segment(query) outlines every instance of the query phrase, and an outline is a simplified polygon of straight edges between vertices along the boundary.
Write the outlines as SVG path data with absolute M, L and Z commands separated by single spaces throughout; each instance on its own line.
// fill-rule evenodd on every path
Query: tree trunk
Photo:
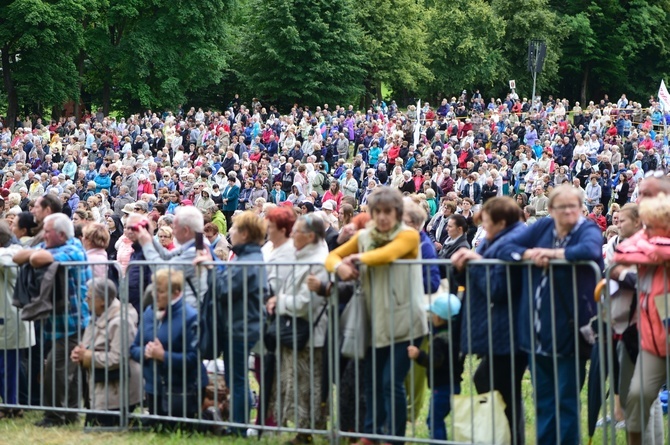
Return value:
M 102 97 L 103 113 L 106 117 L 109 115 L 111 98 L 111 88 L 109 80 L 105 79 L 103 86 L 102 93 Z
M 52 106 L 51 113 L 51 119 L 54 120 L 58 121 L 62 115 L 62 111 L 63 107 L 62 104 L 57 104 Z
M 81 112 L 80 103 L 81 105 L 82 87 L 83 86 L 82 82 L 84 71 L 84 67 L 85 55 L 83 50 L 80 50 L 77 63 L 79 77 L 78 75 L 78 94 L 76 98 L 74 98 L 73 114 L 76 122 L 80 123 L 82 113 Z
M 8 107 L 6 119 L 7 124 L 13 133 L 15 128 L 18 109 L 18 95 L 13 82 L 11 74 L 10 59 L 10 50 L 8 45 L 5 45 L 2 49 L 1 53 L 4 88 L 7 94 L 8 103 Z
M 581 102 L 583 106 L 586 106 L 587 102 L 588 83 L 589 77 L 590 68 L 587 66 L 583 74 L 581 90 Z

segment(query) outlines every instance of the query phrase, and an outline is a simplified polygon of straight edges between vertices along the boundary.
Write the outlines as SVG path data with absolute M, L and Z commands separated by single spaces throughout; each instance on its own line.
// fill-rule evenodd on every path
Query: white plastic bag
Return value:
M 476 395 L 452 395 L 452 411 L 454 419 L 454 441 L 460 442 L 480 444 L 507 445 L 511 443 L 511 433 L 505 411 L 506 405 L 499 391 L 495 391 Z
M 342 337 L 341 342 L 341 353 L 344 357 L 357 360 L 365 359 L 365 355 L 370 343 L 370 329 L 369 322 L 365 300 L 362 289 L 362 284 L 359 282 L 356 287 L 353 296 L 344 309 L 340 319 L 340 328 Z

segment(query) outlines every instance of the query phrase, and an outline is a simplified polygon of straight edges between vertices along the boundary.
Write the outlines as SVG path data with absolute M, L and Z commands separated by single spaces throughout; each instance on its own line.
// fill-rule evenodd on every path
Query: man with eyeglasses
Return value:
M 137 227 L 136 232 L 138 241 L 142 247 L 143 253 L 147 261 L 159 264 L 163 267 L 168 267 L 183 271 L 186 284 L 184 288 L 184 295 L 185 301 L 197 309 L 207 289 L 207 276 L 204 272 L 199 275 L 192 263 L 197 254 L 195 246 L 196 233 L 202 233 L 204 228 L 203 214 L 193 206 L 181 206 L 176 209 L 173 227 L 173 237 L 179 247 L 171 251 L 164 249 L 148 230 L 145 226 Z

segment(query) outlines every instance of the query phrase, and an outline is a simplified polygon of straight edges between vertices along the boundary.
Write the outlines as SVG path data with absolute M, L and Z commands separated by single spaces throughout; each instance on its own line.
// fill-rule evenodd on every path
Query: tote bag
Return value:
M 354 294 L 346 306 L 340 318 L 340 329 L 342 334 L 341 345 L 341 352 L 342 356 L 352 359 L 363 359 L 370 342 L 370 325 L 365 300 L 362 289 L 362 285 L 359 281 L 355 289 Z
M 506 405 L 499 390 L 476 395 L 454 395 L 452 401 L 454 424 L 454 441 L 460 442 L 480 444 L 507 445 L 511 443 L 511 433 L 505 411 Z

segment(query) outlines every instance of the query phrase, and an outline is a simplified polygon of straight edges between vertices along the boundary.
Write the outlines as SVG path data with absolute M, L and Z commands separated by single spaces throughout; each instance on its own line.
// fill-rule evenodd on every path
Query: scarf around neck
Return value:
M 373 250 L 384 246 L 393 240 L 397 236 L 399 232 L 406 229 L 406 226 L 402 223 L 398 222 L 391 230 L 385 233 L 380 232 L 376 227 L 373 227 L 370 232 L 370 243 L 368 247 L 367 245 L 366 251 Z

